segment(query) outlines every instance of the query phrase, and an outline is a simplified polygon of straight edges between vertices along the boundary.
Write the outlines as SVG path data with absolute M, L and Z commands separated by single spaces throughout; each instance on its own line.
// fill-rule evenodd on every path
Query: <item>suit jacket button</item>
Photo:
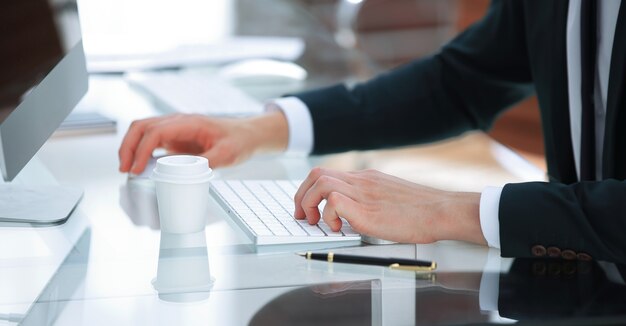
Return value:
M 568 275 L 572 275 L 576 273 L 577 269 L 577 262 L 569 261 L 563 263 L 563 272 Z
M 561 251 L 558 247 L 554 247 L 548 247 L 547 250 L 547 255 L 550 257 L 556 258 L 561 256 Z
M 532 266 L 532 270 L 534 275 L 545 275 L 546 273 L 546 265 L 544 262 L 538 261 L 536 262 L 534 262 Z
M 538 245 L 536 245 L 531 248 L 532 255 L 538 257 L 542 257 L 546 255 L 546 249 L 544 246 Z
M 559 263 L 550 263 L 548 266 L 548 274 L 552 276 L 557 276 L 561 274 L 561 264 Z
M 575 252 L 571 250 L 567 249 L 569 250 L 563 250 L 561 254 L 561 257 L 564 259 L 569 260 L 573 260 L 577 258 L 577 256 Z
M 589 254 L 583 253 L 578 253 L 577 256 L 578 260 L 585 261 L 591 261 L 592 259 L 592 258 Z

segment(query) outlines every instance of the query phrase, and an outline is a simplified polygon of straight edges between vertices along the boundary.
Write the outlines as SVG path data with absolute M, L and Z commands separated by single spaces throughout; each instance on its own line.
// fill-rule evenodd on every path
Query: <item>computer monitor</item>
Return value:
M 0 4 L 0 67 L 0 170 L 5 181 L 13 180 L 76 105 L 88 89 L 88 78 L 78 19 L 77 7 L 75 1 L 49 0 L 2 0 Z M 67 217 L 82 195 L 81 191 L 69 188 L 37 188 L 5 183 L 0 188 L 0 221 L 19 221 L 48 223 L 61 221 L 63 216 Z

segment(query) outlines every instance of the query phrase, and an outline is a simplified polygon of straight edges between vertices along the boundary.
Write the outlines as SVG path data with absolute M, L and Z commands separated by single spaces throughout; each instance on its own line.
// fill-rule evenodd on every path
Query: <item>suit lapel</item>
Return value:
M 626 69 L 626 6 L 623 2 L 620 6 L 613 45 L 609 78 L 605 133 L 604 140 L 603 163 L 603 178 L 609 178 L 626 179 L 626 87 L 625 81 Z

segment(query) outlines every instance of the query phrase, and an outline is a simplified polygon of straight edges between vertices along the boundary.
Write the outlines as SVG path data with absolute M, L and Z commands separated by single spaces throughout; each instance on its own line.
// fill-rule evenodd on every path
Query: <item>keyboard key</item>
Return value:
M 256 234 L 261 235 L 273 235 L 273 234 L 262 222 L 258 221 L 255 222 L 257 223 L 253 222 L 250 224 L 248 224 L 250 227 Z
M 296 236 L 304 236 L 308 234 L 295 220 L 292 220 L 292 221 L 284 223 L 285 226 L 290 233 Z
M 278 180 L 274 182 L 286 193 L 284 194 L 286 194 L 293 199 L 297 191 L 298 187 L 292 181 L 288 180 Z
M 310 235 L 315 236 L 323 236 L 326 234 L 316 225 L 310 225 L 307 220 L 296 220 L 304 230 L 306 232 Z
M 348 223 L 346 223 L 342 224 L 341 232 L 345 235 L 348 236 L 358 236 L 359 234 L 355 231 L 352 228 Z
M 340 230 L 336 232 L 331 230 L 329 226 L 327 224 L 323 223 L 318 223 L 319 228 L 327 235 L 330 236 L 343 236 L 343 235 Z

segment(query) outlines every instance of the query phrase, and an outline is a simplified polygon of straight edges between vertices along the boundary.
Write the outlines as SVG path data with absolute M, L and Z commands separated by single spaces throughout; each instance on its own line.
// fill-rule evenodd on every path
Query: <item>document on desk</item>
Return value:
M 54 136 L 61 136 L 78 135 L 100 133 L 115 132 L 117 124 L 115 120 L 95 111 L 88 112 L 71 112 L 68 116 L 55 131 Z
M 86 52 L 87 68 L 90 73 L 116 73 L 128 71 L 186 67 L 200 65 L 225 63 L 239 60 L 255 58 L 267 58 L 292 61 L 298 58 L 304 50 L 304 43 L 300 38 L 288 37 L 268 37 L 243 36 L 224 39 L 213 43 L 184 45 L 156 52 Z

